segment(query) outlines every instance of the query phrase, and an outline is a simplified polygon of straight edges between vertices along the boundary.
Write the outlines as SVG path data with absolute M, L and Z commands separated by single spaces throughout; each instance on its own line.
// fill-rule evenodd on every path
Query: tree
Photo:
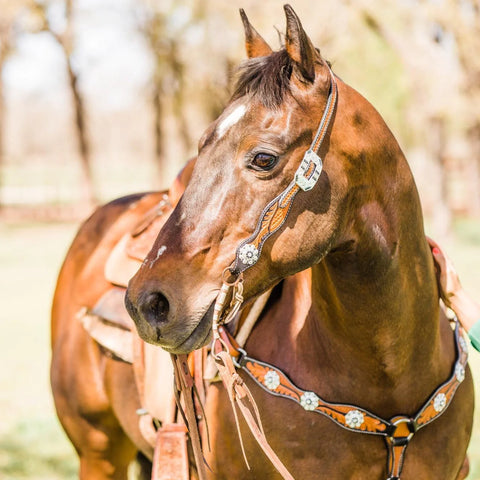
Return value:
M 65 0 L 65 27 L 63 31 L 58 31 L 53 27 L 48 14 L 49 3 L 41 2 L 37 0 L 32 0 L 31 5 L 32 12 L 39 20 L 37 31 L 45 31 L 51 34 L 58 44 L 64 56 L 71 95 L 75 121 L 75 129 L 77 140 L 79 156 L 81 163 L 81 168 L 83 176 L 82 187 L 82 196 L 84 201 L 90 206 L 95 206 L 98 202 L 95 194 L 91 161 L 91 151 L 86 124 L 86 114 L 85 103 L 79 85 L 79 76 L 75 69 L 72 59 L 72 55 L 74 48 L 73 5 L 73 0 Z
M 5 142 L 4 138 L 5 124 L 5 97 L 3 73 L 6 62 L 14 50 L 15 46 L 16 32 L 16 24 L 19 14 L 24 7 L 22 2 L 15 3 L 7 0 L 0 0 L 0 7 L 1 14 L 0 19 L 0 187 L 2 184 L 2 176 L 5 160 Z

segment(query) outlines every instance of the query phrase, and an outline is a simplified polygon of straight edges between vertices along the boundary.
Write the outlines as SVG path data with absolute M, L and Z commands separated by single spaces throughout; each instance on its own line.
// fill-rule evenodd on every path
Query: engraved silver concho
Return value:
M 447 399 L 445 394 L 443 393 L 438 393 L 434 399 L 434 402 L 433 406 L 436 412 L 441 412 L 446 406 L 446 401 Z
M 252 244 L 244 244 L 239 250 L 239 257 L 244 265 L 253 265 L 258 261 L 259 255 L 258 249 Z
M 455 367 L 455 374 L 456 378 L 459 383 L 463 382 L 463 381 L 465 377 L 465 368 L 459 363 L 457 363 Z
M 264 380 L 263 382 L 266 387 L 270 390 L 275 390 L 280 384 L 280 378 L 277 372 L 273 370 L 269 370 L 264 376 Z
M 313 392 L 306 392 L 301 396 L 300 401 L 301 405 L 305 410 L 310 411 L 315 410 L 315 409 L 318 405 L 319 401 L 319 397 Z
M 358 410 L 350 410 L 345 416 L 345 421 L 347 425 L 351 428 L 357 429 L 361 427 L 361 426 L 364 422 L 364 417 L 363 413 Z

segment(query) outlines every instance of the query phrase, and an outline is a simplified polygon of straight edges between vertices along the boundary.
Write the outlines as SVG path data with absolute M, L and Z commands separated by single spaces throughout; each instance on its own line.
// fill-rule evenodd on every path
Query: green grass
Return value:
M 57 273 L 77 225 L 65 223 L 0 223 L 0 262 L 1 268 L 0 287 L 2 307 L 0 325 L 0 480 L 66 480 L 76 478 L 77 464 L 76 455 L 58 423 L 55 415 L 49 386 L 48 371 L 50 357 L 49 340 L 49 310 Z M 444 246 L 456 264 L 466 289 L 480 300 L 480 225 L 478 221 L 460 220 L 455 224 L 456 236 Z M 471 472 L 468 480 L 480 480 L 480 409 L 476 408 L 474 433 L 470 447 Z M 472 351 L 470 362 L 475 375 L 476 391 L 480 392 L 480 354 Z
M 49 313 L 52 294 L 59 267 L 76 228 L 73 224 L 24 224 L 0 224 L 0 235 L 2 247 L 0 251 L 2 305 L 0 325 L 0 416 L 0 478 L 7 480 L 33 479 L 40 480 L 72 479 L 77 477 L 77 459 L 55 416 L 49 385 L 48 368 L 50 359 L 49 336 Z

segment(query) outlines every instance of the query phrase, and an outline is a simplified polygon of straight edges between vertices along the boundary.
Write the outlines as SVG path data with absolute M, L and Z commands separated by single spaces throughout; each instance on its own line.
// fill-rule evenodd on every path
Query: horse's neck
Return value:
M 372 226 L 373 241 L 371 236 L 357 238 L 355 243 L 349 242 L 332 252 L 319 264 L 284 281 L 282 294 L 259 325 L 252 342 L 253 354 L 282 368 L 303 388 L 314 390 L 332 400 L 343 402 L 356 402 L 386 416 L 395 414 L 398 409 L 415 411 L 437 385 L 445 380 L 453 362 L 453 343 L 446 322 L 439 328 L 439 309 L 436 284 L 430 252 L 423 235 L 421 219 L 410 218 L 411 233 L 399 231 L 395 238 L 386 238 L 388 249 L 383 242 L 378 228 Z M 391 388 L 392 396 L 385 400 L 384 390 Z M 413 403 L 404 404 L 405 398 Z

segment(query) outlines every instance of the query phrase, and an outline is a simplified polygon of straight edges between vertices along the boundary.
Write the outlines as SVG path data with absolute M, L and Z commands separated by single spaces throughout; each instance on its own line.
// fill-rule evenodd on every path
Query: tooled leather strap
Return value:
M 269 393 L 295 401 L 306 410 L 321 414 L 329 418 L 345 429 L 355 432 L 384 436 L 388 451 L 388 460 L 389 480 L 400 479 L 406 448 L 416 432 L 430 423 L 441 415 L 450 404 L 456 391 L 465 377 L 465 370 L 468 358 L 468 347 L 463 335 L 463 330 L 456 320 L 454 333 L 456 348 L 456 359 L 452 373 L 449 379 L 437 388 L 424 405 L 413 418 L 403 415 L 396 416 L 387 421 L 368 411 L 359 407 L 347 404 L 328 403 L 313 392 L 303 390 L 294 385 L 288 377 L 279 369 L 272 365 L 249 357 L 244 350 L 240 349 L 224 327 L 219 326 L 219 332 L 224 344 L 228 346 L 229 353 L 233 358 L 236 366 L 241 368 L 260 386 Z
M 190 374 L 188 366 L 187 355 L 172 355 L 172 362 L 174 366 L 175 379 L 178 392 L 181 393 L 183 400 L 183 409 L 177 396 L 177 405 L 183 417 L 188 430 L 194 456 L 199 480 L 207 480 L 205 465 L 206 464 L 204 459 L 194 402 L 194 396 L 196 392 L 194 380 Z
M 294 480 L 294 478 L 278 457 L 268 442 L 265 435 L 257 406 L 250 391 L 236 371 L 232 358 L 227 351 L 222 350 L 217 353 L 216 362 L 220 376 L 228 393 L 234 415 L 243 455 L 248 469 L 250 469 L 244 448 L 236 407 L 238 406 L 251 432 L 258 444 L 272 464 L 285 480 Z
M 287 188 L 264 208 L 253 234 L 248 238 L 240 243 L 237 249 L 234 264 L 230 269 L 232 273 L 237 275 L 254 265 L 259 259 L 264 242 L 279 229 L 285 222 L 296 195 L 300 190 L 309 191 L 314 187 L 321 173 L 323 164 L 321 158 L 317 155 L 327 132 L 334 113 L 338 95 L 336 79 L 333 72 L 329 69 L 331 79 L 330 90 L 323 116 L 314 139 L 310 147 L 304 155 L 301 163 L 296 172 L 295 177 Z

